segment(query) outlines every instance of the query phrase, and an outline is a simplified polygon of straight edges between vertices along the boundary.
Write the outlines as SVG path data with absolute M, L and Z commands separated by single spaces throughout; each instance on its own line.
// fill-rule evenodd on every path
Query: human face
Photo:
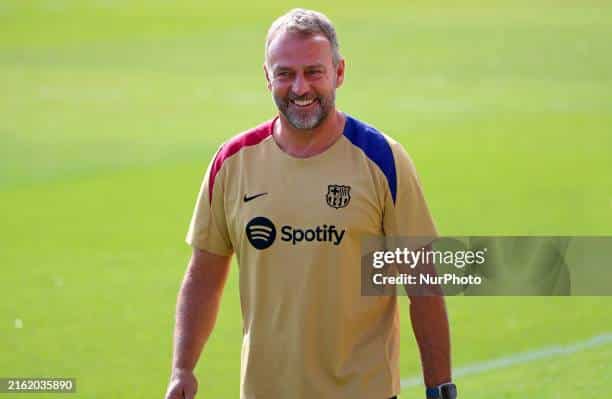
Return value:
M 342 59 L 335 67 L 333 62 L 331 45 L 325 36 L 319 35 L 305 37 L 295 33 L 284 32 L 273 38 L 269 45 L 267 55 L 267 62 L 264 66 L 269 88 L 279 111 L 296 130 L 310 130 L 319 126 L 335 108 L 335 90 L 342 84 L 344 73 L 344 63 Z

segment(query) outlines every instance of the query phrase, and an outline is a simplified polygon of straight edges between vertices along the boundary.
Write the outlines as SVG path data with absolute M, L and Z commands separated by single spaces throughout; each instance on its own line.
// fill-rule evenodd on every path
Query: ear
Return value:
M 266 63 L 264 62 L 263 66 L 265 77 L 266 77 L 267 85 L 268 90 L 271 91 L 272 88 L 270 76 L 267 67 Z
M 345 73 L 345 61 L 342 57 L 342 59 L 340 59 L 337 66 L 336 67 L 336 88 L 338 88 L 343 84 Z

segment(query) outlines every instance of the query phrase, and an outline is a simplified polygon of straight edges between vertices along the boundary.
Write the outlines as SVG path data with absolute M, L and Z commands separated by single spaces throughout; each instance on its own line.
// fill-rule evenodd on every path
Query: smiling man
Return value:
M 389 399 L 400 392 L 398 303 L 395 296 L 361 296 L 361 240 L 364 235 L 393 236 L 433 236 L 437 234 L 412 163 L 402 146 L 382 132 L 335 108 L 335 90 L 343 84 L 345 68 L 332 22 L 318 12 L 295 8 L 274 22 L 267 35 L 264 70 L 268 86 L 279 112 L 275 118 L 232 138 L 221 146 L 206 172 L 186 239 L 194 250 L 178 298 L 172 375 L 166 399 L 192 399 L 198 389 L 193 371 L 205 343 L 213 329 L 232 254 L 236 253 L 240 271 L 240 294 L 243 317 L 243 341 L 241 361 L 241 399 L 333 399 Z M 421 355 L 427 397 L 453 398 L 457 395 L 451 382 L 449 329 L 443 299 L 439 296 L 411 296 L 410 314 Z

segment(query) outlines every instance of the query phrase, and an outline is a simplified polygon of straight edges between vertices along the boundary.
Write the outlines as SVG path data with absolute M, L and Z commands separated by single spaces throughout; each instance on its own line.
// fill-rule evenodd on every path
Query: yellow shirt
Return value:
M 325 399 L 329 398 L 384 399 L 397 395 L 400 391 L 399 358 L 399 321 L 396 296 L 361 296 L 360 251 L 361 239 L 364 235 L 437 236 L 436 231 L 410 158 L 399 143 L 347 114 L 343 135 L 323 153 L 304 159 L 294 158 L 281 150 L 272 137 L 272 128 L 277 118 L 232 138 L 222 146 L 211 163 L 204 179 L 186 240 L 194 247 L 221 255 L 236 253 L 239 266 L 240 290 L 244 334 L 241 361 L 241 399 Z

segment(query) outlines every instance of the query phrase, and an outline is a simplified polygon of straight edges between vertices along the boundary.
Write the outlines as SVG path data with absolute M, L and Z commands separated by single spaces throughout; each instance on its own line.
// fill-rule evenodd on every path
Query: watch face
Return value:
M 455 385 L 453 384 L 449 384 L 441 387 L 441 398 L 444 399 L 456 399 L 457 397 L 457 390 Z

